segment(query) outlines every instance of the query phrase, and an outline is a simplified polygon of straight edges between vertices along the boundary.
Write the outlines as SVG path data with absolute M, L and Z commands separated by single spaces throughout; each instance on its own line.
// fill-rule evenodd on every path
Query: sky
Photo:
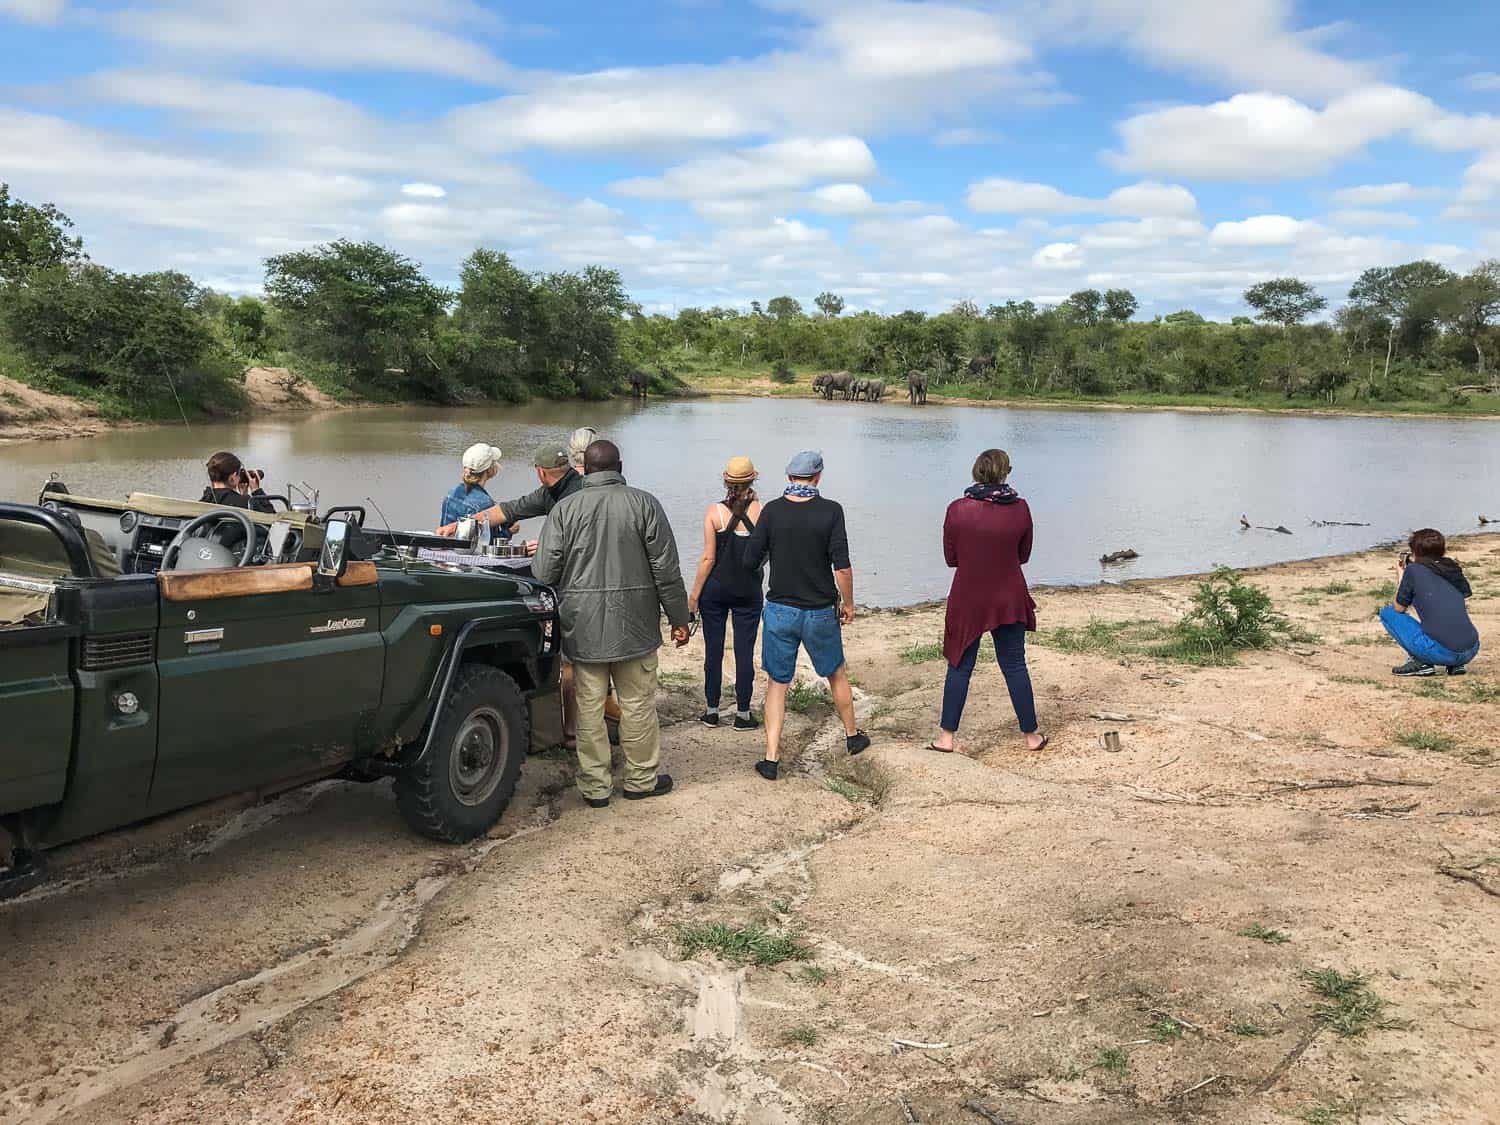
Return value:
M 1500 249 L 1500 4 L 1249 0 L 1076 0 L 916 3 L 893 0 L 624 0 L 527 5 L 434 0 L 0 0 L 0 178 L 23 200 L 55 203 L 74 218 L 94 260 L 124 270 L 177 269 L 223 292 L 258 292 L 266 257 L 340 238 L 377 240 L 411 257 L 446 285 L 476 245 L 505 250 L 527 270 L 614 267 L 647 312 L 839 292 L 850 310 L 939 309 L 1028 298 L 1052 304 L 1078 288 L 1130 287 L 1146 316 L 1189 306 L 1218 319 L 1244 311 L 1240 295 L 1254 281 L 1291 274 L 1315 284 L 1336 306 L 1363 268 L 1427 257 L 1464 271 Z

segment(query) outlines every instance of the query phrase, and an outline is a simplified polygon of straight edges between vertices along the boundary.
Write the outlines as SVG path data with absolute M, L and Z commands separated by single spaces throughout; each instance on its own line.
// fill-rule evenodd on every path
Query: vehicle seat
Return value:
M 52 578 L 72 575 L 72 570 L 62 544 L 48 528 L 39 525 L 6 521 L 0 524 L 0 571 L 28 577 Z M 100 533 L 90 528 L 80 528 L 98 575 L 105 578 L 119 577 L 122 572 L 119 560 Z

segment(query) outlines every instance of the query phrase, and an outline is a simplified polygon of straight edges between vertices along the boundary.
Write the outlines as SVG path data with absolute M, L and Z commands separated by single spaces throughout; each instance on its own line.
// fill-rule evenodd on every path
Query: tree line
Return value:
M 820 292 L 809 309 L 786 294 L 740 308 L 685 308 L 673 315 L 646 315 L 630 300 L 616 271 L 599 267 L 548 273 L 525 272 L 500 251 L 478 248 L 463 262 L 456 289 L 436 285 L 413 260 L 376 243 L 341 240 L 267 259 L 263 298 L 217 294 L 177 272 L 121 273 L 91 261 L 65 213 L 15 199 L 0 183 L 0 369 L 48 389 L 89 397 L 119 414 L 228 413 L 244 406 L 243 372 L 251 363 L 286 366 L 332 393 L 385 400 L 445 403 L 607 396 L 623 388 L 630 372 L 645 367 L 657 391 L 679 389 L 684 375 L 765 372 L 788 382 L 810 369 L 846 370 L 896 380 L 921 369 L 935 386 L 988 396 L 1277 396 L 1291 402 L 1434 402 L 1460 406 L 1474 391 L 1499 391 L 1494 361 L 1500 341 L 1500 262 L 1489 261 L 1462 275 L 1428 260 L 1365 270 L 1331 319 L 1314 321 L 1327 302 L 1312 286 L 1296 278 L 1271 279 L 1244 291 L 1254 316 L 1217 324 L 1188 309 L 1141 321 L 1136 296 L 1124 288 L 1078 290 L 1054 307 L 1016 299 L 986 306 L 964 300 L 945 312 L 851 313 L 837 293 Z

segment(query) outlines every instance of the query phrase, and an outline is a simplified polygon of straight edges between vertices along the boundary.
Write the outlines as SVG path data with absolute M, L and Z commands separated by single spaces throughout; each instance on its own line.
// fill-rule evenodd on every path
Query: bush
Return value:
M 1225 654 L 1238 650 L 1267 648 L 1288 627 L 1286 620 L 1275 612 L 1269 595 L 1261 589 L 1244 583 L 1237 573 L 1221 566 L 1206 580 L 1200 583 L 1193 596 L 1193 608 L 1176 626 L 1177 640 L 1188 647 L 1212 654 Z
M 779 384 L 792 384 L 796 382 L 796 374 L 793 368 L 784 360 L 780 360 L 774 366 L 771 373 L 771 380 Z

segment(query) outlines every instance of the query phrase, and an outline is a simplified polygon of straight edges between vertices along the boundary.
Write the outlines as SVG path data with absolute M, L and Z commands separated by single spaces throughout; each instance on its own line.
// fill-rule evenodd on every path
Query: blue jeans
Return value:
M 1455 652 L 1430 637 L 1423 631 L 1419 620 L 1408 613 L 1399 613 L 1391 605 L 1380 608 L 1379 616 L 1383 625 L 1392 637 L 1413 659 L 1425 664 L 1450 667 L 1463 667 L 1473 660 L 1479 651 L 1479 643 L 1462 652 Z
M 1022 622 L 998 627 L 992 633 L 998 663 L 1002 672 L 1021 731 L 1027 735 L 1038 730 L 1032 686 L 1025 659 L 1025 627 Z M 944 731 L 957 732 L 966 703 L 972 674 L 982 638 L 977 638 L 965 651 L 957 665 L 949 667 L 944 685 L 941 726 Z
M 763 613 L 762 663 L 771 680 L 781 684 L 789 684 L 794 679 L 798 646 L 805 648 L 818 676 L 826 678 L 842 667 L 845 661 L 837 609 L 834 605 L 818 609 L 803 609 L 767 600 Z
M 718 709 L 722 692 L 723 657 L 728 623 L 732 615 L 735 668 L 735 693 L 738 710 L 749 711 L 755 676 L 754 651 L 764 597 L 757 591 L 753 598 L 736 599 L 711 575 L 705 583 L 699 601 L 705 650 L 704 676 L 706 701 L 710 709 Z

